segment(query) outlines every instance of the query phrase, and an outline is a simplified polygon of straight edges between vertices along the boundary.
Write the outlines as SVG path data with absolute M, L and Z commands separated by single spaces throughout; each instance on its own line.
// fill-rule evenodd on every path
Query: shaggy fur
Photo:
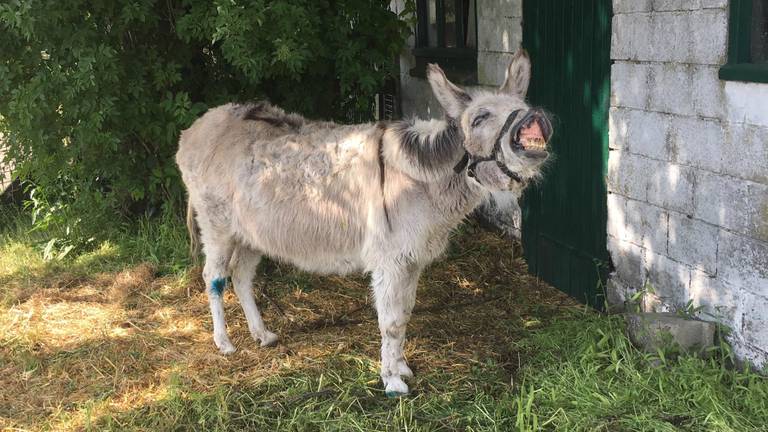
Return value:
M 382 341 L 381 374 L 388 394 L 405 394 L 409 390 L 403 379 L 413 376 L 403 356 L 405 331 L 415 300 L 417 282 L 422 269 L 441 254 L 447 245 L 449 233 L 478 205 L 489 190 L 508 190 L 512 183 L 493 162 L 478 164 L 476 180 L 452 170 L 467 149 L 474 154 L 489 154 L 500 129 L 509 113 L 517 109 L 527 110 L 523 92 L 480 93 L 472 96 L 450 83 L 438 66 L 430 66 L 429 77 L 433 90 L 450 117 L 449 121 L 423 121 L 352 125 L 310 121 L 263 102 L 246 105 L 229 104 L 212 109 L 182 133 L 176 159 L 189 193 L 190 232 L 195 236 L 197 223 L 206 260 L 203 273 L 208 289 L 215 345 L 225 354 L 235 350 L 227 334 L 221 297 L 217 288 L 229 276 L 243 308 L 253 337 L 264 345 L 274 344 L 278 337 L 267 329 L 255 304 L 252 286 L 255 268 L 263 254 L 282 260 L 312 272 L 329 273 L 370 272 Z M 508 144 L 503 147 L 503 163 L 526 179 L 536 176 L 543 158 L 512 149 Z M 528 80 L 519 71 L 531 68 L 526 54 L 520 53 L 512 60 L 510 78 Z M 524 83 L 505 83 L 503 88 L 519 90 Z M 474 120 L 481 110 L 482 120 Z

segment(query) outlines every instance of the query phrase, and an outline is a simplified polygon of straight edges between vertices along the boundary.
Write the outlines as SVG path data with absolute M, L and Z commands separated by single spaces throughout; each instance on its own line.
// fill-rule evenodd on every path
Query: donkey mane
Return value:
M 261 121 L 278 128 L 285 127 L 292 130 L 298 130 L 305 123 L 305 119 L 299 115 L 286 113 L 283 109 L 272 105 L 268 102 L 264 101 L 257 101 L 259 102 L 248 103 L 234 106 L 233 109 L 236 116 L 244 120 Z
M 418 128 L 414 121 L 403 121 L 397 122 L 391 127 L 398 136 L 400 148 L 411 164 L 424 170 L 429 171 L 437 170 L 448 164 L 456 161 L 458 154 L 464 150 L 462 142 L 463 138 L 460 128 L 454 119 L 448 117 L 443 128 L 429 131 Z

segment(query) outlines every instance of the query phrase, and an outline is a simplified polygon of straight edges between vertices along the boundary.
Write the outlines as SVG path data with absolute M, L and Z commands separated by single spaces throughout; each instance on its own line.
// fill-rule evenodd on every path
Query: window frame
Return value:
M 753 63 L 751 57 L 751 36 L 752 0 L 730 0 L 729 11 L 728 47 L 728 62 L 719 69 L 719 78 L 723 80 L 768 83 L 768 63 Z
M 409 71 L 411 76 L 422 78 L 426 78 L 426 67 L 428 63 L 438 63 L 449 78 L 458 84 L 477 84 L 477 65 L 478 49 L 464 46 L 466 30 L 463 24 L 464 20 L 463 11 L 460 16 L 459 12 L 464 10 L 459 7 L 462 0 L 435 0 L 437 23 L 437 47 L 429 47 L 428 24 L 428 0 L 416 0 L 416 18 L 415 47 L 411 50 L 416 60 L 415 67 Z M 446 1 L 451 1 L 455 2 L 457 14 L 456 19 L 456 47 L 446 47 L 444 25 L 445 27 L 445 12 L 444 5 Z M 476 0 L 473 7 L 469 12 L 470 18 L 474 18 L 475 41 L 477 41 L 477 13 L 478 1 Z

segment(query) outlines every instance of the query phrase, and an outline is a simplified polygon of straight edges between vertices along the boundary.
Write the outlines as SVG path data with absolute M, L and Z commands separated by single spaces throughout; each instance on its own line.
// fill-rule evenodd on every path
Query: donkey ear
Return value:
M 505 83 L 501 86 L 500 91 L 505 93 L 514 94 L 524 98 L 526 94 L 530 82 L 531 68 L 530 60 L 527 51 L 521 48 L 514 55 L 508 68 Z
M 457 120 L 472 100 L 471 96 L 448 80 L 443 71 L 437 64 L 428 64 L 427 69 L 427 77 L 436 98 L 446 112 L 447 115 Z

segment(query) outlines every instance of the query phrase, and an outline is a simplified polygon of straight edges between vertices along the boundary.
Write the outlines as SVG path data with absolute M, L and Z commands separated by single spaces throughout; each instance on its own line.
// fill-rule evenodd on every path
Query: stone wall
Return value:
M 609 298 L 620 303 L 645 286 L 656 292 L 646 296 L 646 309 L 668 310 L 683 307 L 691 299 L 694 306 L 704 306 L 701 317 L 721 321 L 733 330 L 731 341 L 738 355 L 760 366 L 768 362 L 768 85 L 718 80 L 718 68 L 726 62 L 728 33 L 728 0 L 615 0 L 611 56 L 613 60 L 610 120 L 610 153 L 608 173 L 608 245 L 616 269 L 609 284 Z

